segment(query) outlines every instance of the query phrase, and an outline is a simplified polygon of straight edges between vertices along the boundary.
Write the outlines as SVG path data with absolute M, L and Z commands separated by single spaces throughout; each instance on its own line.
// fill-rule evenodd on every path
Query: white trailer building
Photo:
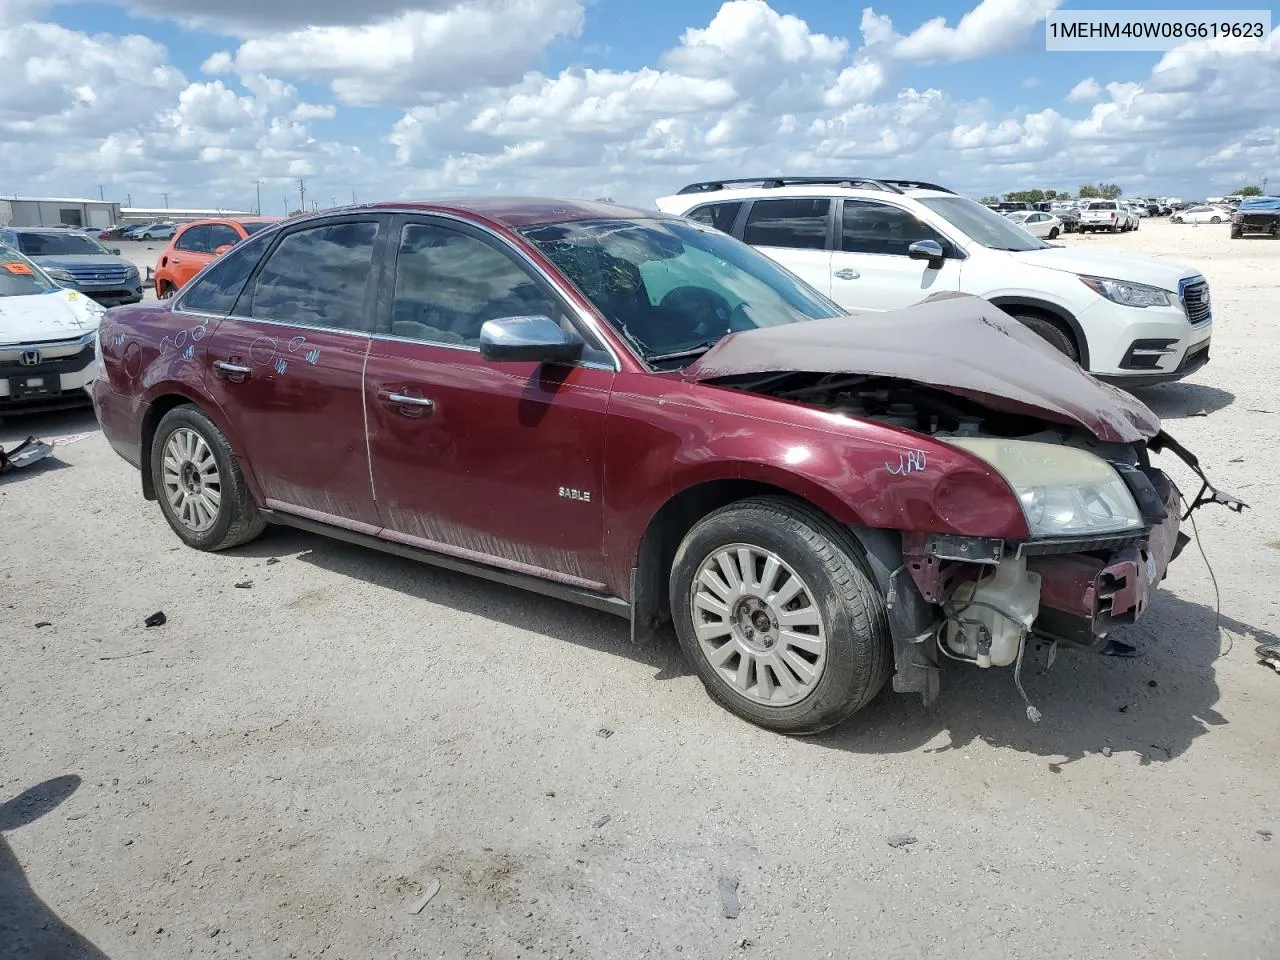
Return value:
M 121 221 L 121 206 L 117 203 L 91 199 L 69 198 L 41 198 L 14 197 L 0 199 L 0 226 L 29 227 L 65 225 L 69 226 L 107 228 Z

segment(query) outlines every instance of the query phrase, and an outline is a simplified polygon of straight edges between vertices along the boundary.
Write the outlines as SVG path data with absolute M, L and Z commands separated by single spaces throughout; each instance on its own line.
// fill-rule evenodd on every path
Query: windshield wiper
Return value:
M 696 357 L 706 353 L 720 341 L 716 339 L 703 342 L 696 346 L 679 351 L 649 356 L 645 360 L 650 363 Z

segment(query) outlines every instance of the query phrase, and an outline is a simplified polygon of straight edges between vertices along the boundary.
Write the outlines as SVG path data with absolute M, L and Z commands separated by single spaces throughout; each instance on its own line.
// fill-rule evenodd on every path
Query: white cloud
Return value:
M 580 0 L 478 0 L 440 10 L 408 10 L 388 19 L 352 26 L 311 26 L 254 36 L 243 43 L 235 54 L 236 68 L 243 72 L 261 72 L 329 83 L 339 100 L 351 105 L 410 104 L 441 94 L 453 94 L 472 88 L 513 83 L 540 58 L 554 39 L 581 33 L 584 12 Z
M 335 118 L 338 109 L 332 104 L 319 105 L 307 103 L 300 103 L 289 112 L 292 119 L 303 121 Z
M 892 55 L 903 60 L 930 62 L 955 62 L 985 57 L 1019 48 L 1027 42 L 1033 26 L 1044 19 L 1047 13 L 1061 5 L 1064 0 L 980 0 L 977 6 L 963 15 L 955 27 L 948 26 L 945 17 L 937 17 L 926 22 L 909 34 L 902 37 L 897 34 L 889 17 L 876 14 L 871 7 L 863 9 L 862 31 L 868 43 L 888 44 Z
M 1077 83 L 1067 95 L 1066 99 L 1071 102 L 1082 103 L 1092 103 L 1098 101 L 1103 96 L 1103 88 L 1094 77 L 1088 77 Z

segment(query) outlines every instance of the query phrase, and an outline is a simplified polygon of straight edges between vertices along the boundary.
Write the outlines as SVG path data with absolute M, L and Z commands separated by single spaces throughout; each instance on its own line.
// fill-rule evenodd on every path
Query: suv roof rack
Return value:
M 731 187 L 755 186 L 768 189 L 780 188 L 795 185 L 831 185 L 853 188 L 872 189 L 901 194 L 907 189 L 926 189 L 949 193 L 955 192 L 945 187 L 924 181 L 841 176 L 813 176 L 809 177 L 778 177 L 726 179 L 688 184 L 678 191 L 679 195 L 719 191 Z

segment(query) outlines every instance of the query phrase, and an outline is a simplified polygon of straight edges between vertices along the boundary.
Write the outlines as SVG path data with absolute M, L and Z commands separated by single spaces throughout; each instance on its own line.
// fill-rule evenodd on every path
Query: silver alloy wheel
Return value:
M 166 441 L 163 453 L 162 473 L 165 496 L 174 514 L 182 525 L 194 533 L 202 533 L 213 526 L 218 516 L 222 494 L 220 473 L 212 450 L 200 434 L 188 427 L 180 427 L 172 433 Z
M 711 666 L 741 695 L 757 703 L 773 707 L 787 707 L 802 701 L 812 693 L 826 668 L 827 628 L 812 590 L 778 554 L 758 546 L 738 543 L 720 548 L 703 560 L 692 583 L 690 600 L 693 625 L 700 650 Z

